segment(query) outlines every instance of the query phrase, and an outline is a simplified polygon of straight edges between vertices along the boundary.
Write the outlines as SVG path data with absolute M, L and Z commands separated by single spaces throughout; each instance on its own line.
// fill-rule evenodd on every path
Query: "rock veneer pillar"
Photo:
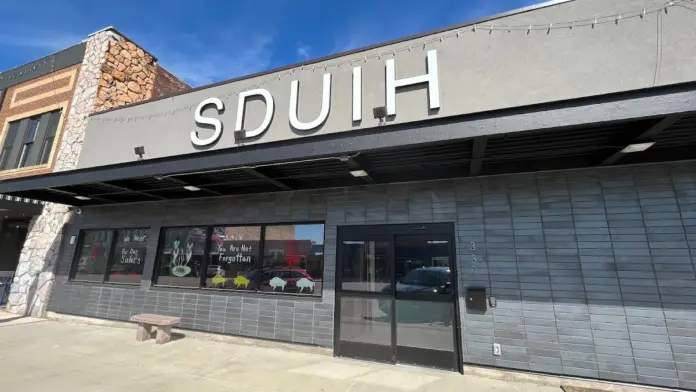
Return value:
M 72 213 L 68 206 L 47 202 L 41 214 L 33 218 L 20 257 L 8 300 L 7 310 L 12 313 L 37 317 L 45 317 L 54 279 L 54 271 L 62 238 L 63 227 L 70 219 Z M 83 142 L 89 114 L 94 111 L 102 67 L 106 60 L 106 55 L 111 42 L 122 38 L 109 28 L 90 35 L 87 41 L 85 55 L 82 62 L 70 110 L 67 116 L 61 142 L 56 155 L 54 171 L 63 171 L 75 169 Z
M 130 41 L 124 39 L 117 41 L 111 41 L 106 56 L 106 60 L 101 69 L 101 73 L 95 106 L 96 111 L 110 109 L 150 99 L 152 95 L 157 73 L 156 59 L 151 55 Z

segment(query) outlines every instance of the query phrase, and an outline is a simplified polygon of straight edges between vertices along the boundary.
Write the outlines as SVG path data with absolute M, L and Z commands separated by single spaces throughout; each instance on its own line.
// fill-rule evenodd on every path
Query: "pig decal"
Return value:
M 279 277 L 275 277 L 270 280 L 269 284 L 271 287 L 274 292 L 278 286 L 283 292 L 287 282 Z
M 315 282 L 312 281 L 306 278 L 300 278 L 296 283 L 296 285 L 299 290 L 299 292 L 303 292 L 306 287 L 310 293 L 314 291 Z

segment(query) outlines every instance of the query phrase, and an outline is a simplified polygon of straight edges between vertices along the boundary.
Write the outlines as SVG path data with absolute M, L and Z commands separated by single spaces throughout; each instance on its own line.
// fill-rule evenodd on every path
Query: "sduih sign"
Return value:
M 258 137 L 262 135 L 267 131 L 273 120 L 275 108 L 273 95 L 268 90 L 261 88 L 240 92 L 238 96 L 235 130 L 235 136 L 243 139 Z M 436 50 L 431 50 L 426 53 L 427 69 L 425 74 L 401 79 L 397 79 L 394 59 L 386 59 L 385 72 L 386 100 L 385 104 L 387 116 L 395 116 L 397 112 L 396 103 L 396 94 L 399 88 L 419 84 L 427 84 L 428 92 L 428 105 L 431 110 L 440 108 L 439 91 L 438 63 Z M 289 124 L 292 128 L 302 131 L 309 131 L 318 127 L 324 123 L 329 115 L 331 105 L 332 73 L 324 73 L 323 77 L 321 107 L 317 116 L 314 120 L 305 122 L 299 120 L 297 112 L 298 100 L 299 80 L 293 80 L 290 84 L 290 101 L 288 111 Z M 222 135 L 223 129 L 222 121 L 218 118 L 203 115 L 203 111 L 210 106 L 216 107 L 218 114 L 225 109 L 223 101 L 215 96 L 201 101 L 195 110 L 195 121 L 197 125 L 209 126 L 213 128 L 213 134 L 206 138 L 200 138 L 197 129 L 190 133 L 191 141 L 194 145 L 203 147 L 216 143 Z M 265 114 L 260 124 L 255 129 L 244 129 L 244 117 L 247 100 L 252 97 L 259 98 L 265 103 Z M 362 66 L 352 68 L 352 121 L 362 121 Z

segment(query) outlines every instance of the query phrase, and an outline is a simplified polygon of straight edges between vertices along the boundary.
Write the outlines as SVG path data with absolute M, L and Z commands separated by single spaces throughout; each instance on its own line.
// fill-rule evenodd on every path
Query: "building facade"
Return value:
M 696 42 L 682 39 L 695 31 L 696 6 L 691 1 L 623 0 L 557 1 L 449 28 L 113 109 L 89 115 L 83 145 L 73 170 L 0 182 L 0 193 L 50 202 L 42 215 L 51 239 L 26 244 L 27 264 L 38 271 L 41 302 L 31 309 L 125 321 L 138 312 L 181 316 L 182 328 L 331 347 L 336 355 L 460 370 L 466 366 L 482 366 L 696 390 L 696 263 L 691 253 L 694 247 L 696 72 L 691 65 Z M 27 304 L 21 281 L 12 299 Z
M 48 56 L 12 69 L 0 74 L 0 141 L 2 148 L 0 155 L 0 181 L 40 175 L 74 168 L 74 160 L 78 155 L 84 131 L 80 124 L 84 117 L 96 111 L 117 107 L 190 88 L 158 65 L 155 58 L 113 28 L 107 28 L 91 35 L 83 42 Z M 18 265 L 22 249 L 32 234 L 44 230 L 31 223 L 40 218 L 45 203 L 31 198 L 20 198 L 3 195 L 0 201 L 3 205 L 4 215 L 0 236 L 3 240 L 0 246 L 0 271 L 7 276 L 13 276 Z M 32 272 L 22 268 L 16 276 L 17 280 L 30 281 Z
M 85 45 L 79 44 L 44 58 L 21 66 L 0 74 L 0 123 L 2 150 L 0 158 L 0 178 L 5 179 L 51 172 L 54 165 L 54 157 L 74 90 Z M 0 271 L 10 279 L 14 273 L 31 219 L 41 212 L 43 205 L 41 201 L 25 198 L 15 198 L 2 195 L 3 208 L 0 250 Z

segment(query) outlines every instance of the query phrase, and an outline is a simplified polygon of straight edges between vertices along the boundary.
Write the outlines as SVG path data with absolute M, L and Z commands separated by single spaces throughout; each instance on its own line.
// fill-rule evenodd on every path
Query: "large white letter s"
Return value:
M 214 97 L 203 100 L 197 107 L 195 113 L 195 120 L 197 124 L 204 124 L 213 126 L 214 130 L 213 135 L 205 139 L 200 139 L 196 130 L 191 132 L 191 142 L 197 146 L 206 146 L 215 143 L 220 137 L 222 133 L 222 123 L 219 119 L 208 117 L 204 117 L 202 113 L 206 106 L 214 104 L 218 113 L 224 109 L 224 104 L 219 98 Z

